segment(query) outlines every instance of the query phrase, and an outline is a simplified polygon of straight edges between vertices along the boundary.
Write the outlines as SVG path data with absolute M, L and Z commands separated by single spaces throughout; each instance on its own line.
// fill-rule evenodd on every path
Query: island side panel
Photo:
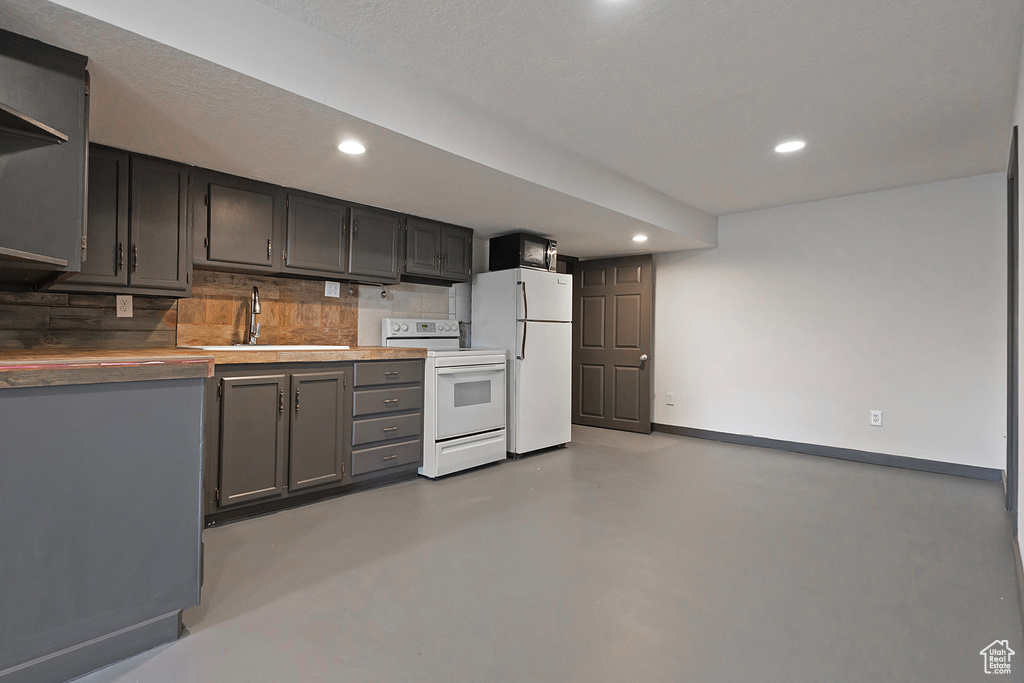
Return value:
M 178 611 L 199 604 L 199 572 L 203 378 L 46 387 L 0 389 L 0 526 L 0 680 L 65 680 L 177 637 Z

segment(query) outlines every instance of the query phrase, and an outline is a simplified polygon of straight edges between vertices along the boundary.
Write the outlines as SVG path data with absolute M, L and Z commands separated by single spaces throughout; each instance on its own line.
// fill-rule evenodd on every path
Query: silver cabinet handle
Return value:
M 398 398 L 394 398 L 390 399 L 384 399 L 383 402 L 385 405 L 392 404 L 396 404 L 400 401 L 399 400 Z
M 124 242 L 120 241 L 118 244 L 118 272 L 122 272 L 124 269 Z
M 132 271 L 137 273 L 139 264 L 138 261 L 138 245 L 137 243 L 133 245 L 133 262 Z
M 386 371 L 383 373 L 385 377 L 397 376 L 401 373 L 398 371 Z
M 391 426 L 393 427 L 388 427 L 382 428 L 383 433 L 384 432 L 389 432 L 396 431 L 398 430 L 398 426 Z
M 267 260 L 270 261 L 272 260 L 272 239 L 268 239 L 267 244 Z
M 393 459 L 397 459 L 397 454 L 393 454 L 388 456 L 384 456 L 382 459 L 384 461 L 392 460 Z
M 300 390 L 296 387 L 295 394 L 295 411 L 296 415 L 299 411 L 300 403 Z
M 649 360 L 649 356 L 646 354 L 642 354 L 640 357 L 640 361 L 643 362 L 647 362 L 645 361 Z

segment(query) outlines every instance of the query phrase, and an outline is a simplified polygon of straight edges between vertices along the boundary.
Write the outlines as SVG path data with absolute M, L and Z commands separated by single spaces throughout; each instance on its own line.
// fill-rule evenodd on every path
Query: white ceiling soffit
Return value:
M 248 0 L 137 0 L 127 3 L 116 0 L 9 0 L 0 7 L 0 19 L 11 29 L 89 55 L 93 74 L 93 140 L 338 197 L 474 227 L 484 236 L 516 227 L 558 237 L 561 251 L 585 257 L 631 252 L 702 248 L 717 244 L 716 218 L 426 85 L 413 76 L 264 5 Z M 364 137 L 370 152 L 357 159 L 341 156 L 334 147 L 345 133 Z M 652 238 L 641 248 L 628 240 L 639 231 Z

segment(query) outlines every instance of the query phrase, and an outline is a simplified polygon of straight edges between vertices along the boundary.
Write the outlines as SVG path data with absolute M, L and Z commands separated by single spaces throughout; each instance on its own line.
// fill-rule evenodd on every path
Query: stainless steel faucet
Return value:
M 256 316 L 261 313 L 261 309 L 258 289 L 255 285 L 251 294 L 250 309 L 250 316 L 248 340 L 248 344 L 253 345 L 257 344 L 261 324 L 256 321 Z

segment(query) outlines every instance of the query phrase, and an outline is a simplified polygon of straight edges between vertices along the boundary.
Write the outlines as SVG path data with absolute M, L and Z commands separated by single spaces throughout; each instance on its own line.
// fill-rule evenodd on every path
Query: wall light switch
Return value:
M 870 418 L 869 422 L 870 426 L 882 427 L 882 410 L 870 410 Z
M 116 295 L 116 317 L 133 317 L 133 299 L 132 295 Z
M 325 297 L 340 298 L 340 282 L 330 281 L 325 281 Z
M 674 406 L 674 393 L 672 392 L 667 392 L 666 395 L 666 405 L 673 406 Z

